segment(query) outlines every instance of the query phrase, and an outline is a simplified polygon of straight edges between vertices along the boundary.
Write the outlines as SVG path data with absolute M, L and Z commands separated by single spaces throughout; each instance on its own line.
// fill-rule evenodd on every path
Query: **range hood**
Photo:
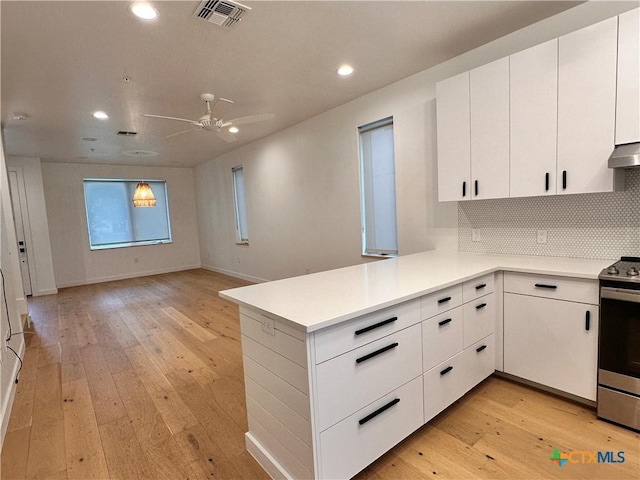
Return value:
M 616 146 L 608 161 L 608 167 L 616 169 L 619 168 L 625 168 L 640 167 L 640 142 L 625 144 Z

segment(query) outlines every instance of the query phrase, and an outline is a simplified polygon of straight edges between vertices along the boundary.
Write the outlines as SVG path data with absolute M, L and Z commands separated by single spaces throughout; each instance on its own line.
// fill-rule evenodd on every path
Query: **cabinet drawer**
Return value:
M 386 394 L 411 380 L 422 373 L 421 350 L 421 324 L 416 325 L 395 333 L 318 365 L 316 369 L 317 377 L 318 430 L 322 431 Z
M 495 294 L 492 293 L 465 304 L 463 307 L 463 329 L 464 349 L 492 333 L 495 328 L 496 309 L 495 302 Z
M 468 382 L 466 379 L 464 371 L 464 352 L 461 352 L 453 357 L 433 368 L 423 375 L 424 411 L 424 421 L 428 421 L 434 417 L 463 395 Z
M 335 479 L 344 479 L 352 477 L 423 424 L 422 376 L 417 378 L 379 399 L 320 434 L 320 478 Z
M 422 322 L 423 356 L 423 371 L 427 371 L 440 363 L 462 351 L 463 347 L 463 324 L 462 307 L 458 307 Z
M 316 363 L 320 363 L 383 337 L 412 325 L 420 322 L 420 300 L 416 299 L 363 316 L 319 331 L 315 333 L 315 341 Z
M 422 297 L 421 302 L 422 318 L 423 320 L 456 307 L 462 304 L 462 285 L 460 284 L 430 294 Z
M 494 292 L 495 274 L 491 273 L 463 283 L 463 304 L 490 293 Z
M 470 390 L 494 372 L 495 368 L 495 354 L 494 335 L 492 334 L 464 350 L 463 354 L 464 358 L 465 392 Z
M 504 277 L 504 292 L 517 293 L 527 295 L 586 303 L 597 305 L 599 302 L 599 285 L 596 280 L 542 275 L 538 275 L 519 273 L 505 272 Z

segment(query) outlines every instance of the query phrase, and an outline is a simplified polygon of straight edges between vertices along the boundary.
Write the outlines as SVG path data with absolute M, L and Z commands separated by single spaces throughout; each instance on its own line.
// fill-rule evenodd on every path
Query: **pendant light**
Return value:
M 155 197 L 151 188 L 147 182 L 142 181 L 137 184 L 134 192 L 133 199 L 133 203 L 134 207 L 156 207 L 156 201 Z

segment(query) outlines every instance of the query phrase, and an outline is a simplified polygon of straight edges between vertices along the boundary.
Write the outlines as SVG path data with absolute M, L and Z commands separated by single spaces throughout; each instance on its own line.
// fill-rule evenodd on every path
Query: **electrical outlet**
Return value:
M 475 242 L 479 242 L 481 241 L 481 237 L 480 230 L 476 228 L 473 228 L 472 231 L 472 241 Z
M 262 326 L 261 324 L 262 331 L 272 336 L 275 336 L 275 322 L 274 320 L 269 318 L 262 315 L 261 316 L 261 320 Z
M 547 230 L 537 230 L 537 243 L 540 244 L 546 244 L 547 242 Z

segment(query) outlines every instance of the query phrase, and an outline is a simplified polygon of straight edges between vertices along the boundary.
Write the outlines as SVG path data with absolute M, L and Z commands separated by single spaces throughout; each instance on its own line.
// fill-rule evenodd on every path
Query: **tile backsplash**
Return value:
M 640 168 L 626 171 L 626 191 L 619 192 L 469 201 L 458 203 L 458 247 L 460 251 L 502 254 L 519 254 L 526 255 L 613 259 L 623 255 L 640 256 Z M 538 230 L 546 231 L 547 243 L 537 243 Z M 475 228 L 480 241 L 473 241 L 472 232 Z

